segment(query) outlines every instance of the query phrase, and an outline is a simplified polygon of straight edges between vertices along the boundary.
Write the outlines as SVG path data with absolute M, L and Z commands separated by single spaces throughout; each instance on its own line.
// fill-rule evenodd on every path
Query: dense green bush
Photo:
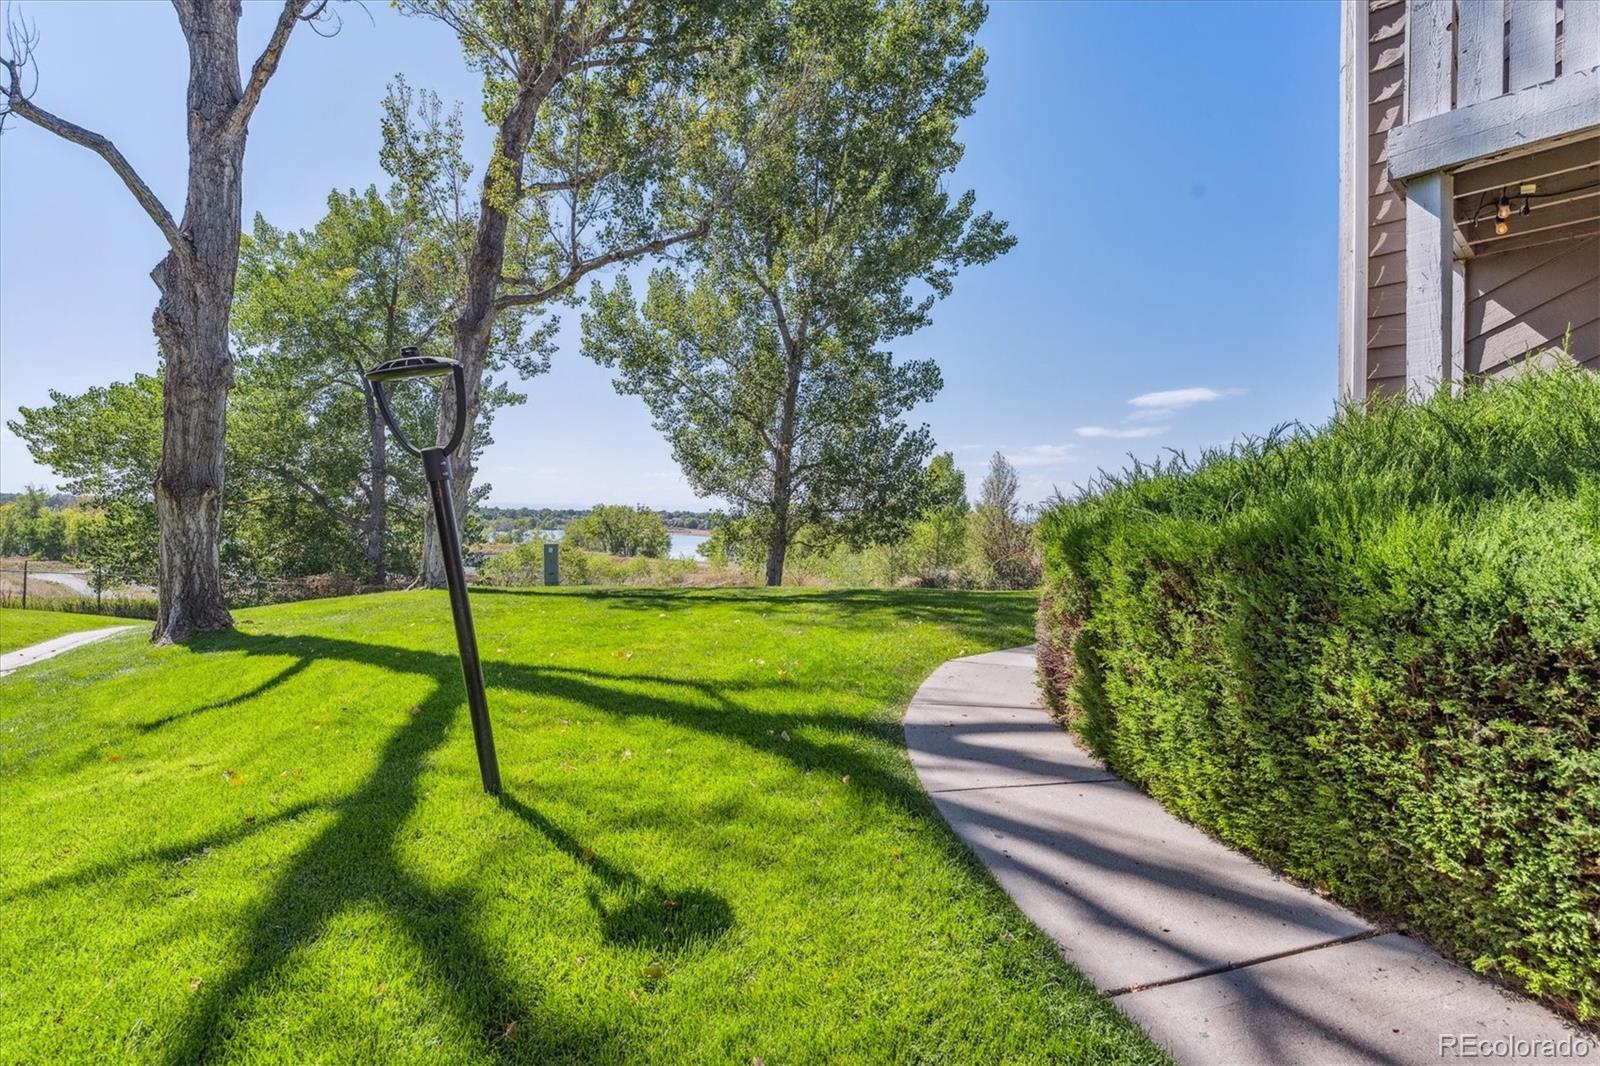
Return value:
M 1447 951 L 1590 1019 L 1600 1015 L 1600 378 L 1569 367 L 1410 406 L 1389 402 L 1339 416 L 1321 430 L 1283 432 L 1190 462 L 1180 458 L 1100 482 L 1080 498 L 1050 507 L 1039 525 L 1048 576 L 1039 618 L 1039 660 L 1049 699 L 1096 752 L 1175 811 L 1294 876 L 1326 887 L 1342 900 L 1419 932 Z

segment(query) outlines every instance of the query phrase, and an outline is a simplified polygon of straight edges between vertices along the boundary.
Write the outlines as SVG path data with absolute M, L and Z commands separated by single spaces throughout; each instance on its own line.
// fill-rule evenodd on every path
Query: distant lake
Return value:
M 709 538 L 707 534 L 671 532 L 669 554 L 671 558 L 698 560 L 702 558 L 696 550 Z M 543 530 L 531 535 L 529 539 L 541 538 L 558 541 L 564 538 L 564 530 Z
M 702 559 L 697 550 L 699 546 L 709 539 L 706 534 L 692 534 L 674 532 L 670 534 L 671 544 L 669 555 L 673 558 Z

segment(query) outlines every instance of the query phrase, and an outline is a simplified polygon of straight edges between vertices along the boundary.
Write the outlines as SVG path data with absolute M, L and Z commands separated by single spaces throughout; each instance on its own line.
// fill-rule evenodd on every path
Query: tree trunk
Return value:
M 152 637 L 157 643 L 182 642 L 198 631 L 230 628 L 233 622 L 224 604 L 220 570 L 221 520 L 224 484 L 224 424 L 232 371 L 228 332 L 238 259 L 242 211 L 241 180 L 246 128 L 232 120 L 242 95 L 237 44 L 238 2 L 220 2 L 179 6 L 191 59 L 187 99 L 189 160 L 186 206 L 178 229 L 187 242 L 187 256 L 170 252 L 152 274 L 161 294 L 152 322 L 165 360 L 162 455 L 155 486 L 160 541 L 159 610 Z
M 789 538 L 788 525 L 788 504 L 785 500 L 781 505 L 774 505 L 774 524 L 769 539 L 765 570 L 765 585 L 769 587 L 781 586 Z
M 546 75 L 522 86 L 503 119 L 498 132 L 495 163 L 488 168 L 484 181 L 473 247 L 467 264 L 462 309 L 452 326 L 452 356 L 465 367 L 466 396 L 456 397 L 448 387 L 441 392 L 436 441 L 441 446 L 448 442 L 458 402 L 466 404 L 466 430 L 457 452 L 450 457 L 451 487 L 458 522 L 466 518 L 474 471 L 471 459 L 484 367 L 487 358 L 504 260 L 509 220 L 505 205 L 516 201 L 521 188 L 525 152 L 532 135 L 536 113 L 552 84 L 557 65 L 552 63 Z M 432 589 L 445 585 L 444 563 L 431 509 L 425 520 L 421 581 Z
M 382 588 L 387 582 L 385 551 L 387 491 L 386 456 L 386 429 L 370 388 L 366 392 L 366 408 L 370 444 L 369 471 L 368 515 L 365 525 L 365 561 L 371 583 Z
M 794 445 L 798 431 L 797 418 L 798 400 L 803 359 L 803 338 L 797 334 L 791 335 L 780 308 L 781 338 L 787 358 L 787 372 L 774 459 L 773 528 L 770 538 L 766 563 L 765 584 L 771 588 L 781 585 L 786 552 L 792 532 L 789 527 L 790 511 L 794 493 Z

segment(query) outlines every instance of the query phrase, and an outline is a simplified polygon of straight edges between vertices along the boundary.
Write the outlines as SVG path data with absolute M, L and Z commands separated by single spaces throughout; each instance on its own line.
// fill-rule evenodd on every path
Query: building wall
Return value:
M 1404 393 L 1405 384 L 1405 198 L 1388 180 L 1387 132 L 1403 120 L 1405 57 L 1406 6 L 1402 0 L 1372 0 L 1368 17 L 1367 68 L 1368 194 L 1366 296 L 1366 393 Z
M 1559 344 L 1570 327 L 1573 356 L 1583 365 L 1600 370 L 1600 235 L 1548 244 L 1515 251 L 1474 257 L 1466 263 L 1465 369 L 1468 374 L 1497 374 L 1515 371 L 1528 353 Z

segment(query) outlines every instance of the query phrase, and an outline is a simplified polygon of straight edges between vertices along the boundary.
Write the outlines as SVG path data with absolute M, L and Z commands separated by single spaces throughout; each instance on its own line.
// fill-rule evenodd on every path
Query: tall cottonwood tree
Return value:
M 409 171 L 387 189 L 329 193 L 327 214 L 310 230 L 282 231 L 257 216 L 252 234 L 243 241 L 234 323 L 240 363 L 240 386 L 249 402 L 233 404 L 244 433 L 229 437 L 235 449 L 247 438 L 262 474 L 301 494 L 360 543 L 366 581 L 385 585 L 391 559 L 416 558 L 417 542 L 392 544 L 389 529 L 396 519 L 416 535 L 426 498 L 415 462 L 389 463 L 391 442 L 374 397 L 364 382 L 364 369 L 391 357 L 406 345 L 425 345 L 448 333 L 459 297 L 460 253 L 471 233 L 460 216 L 471 172 L 462 155 L 463 132 L 458 109 L 447 113 L 433 94 L 417 93 L 399 78 L 384 101 L 384 166 L 402 170 L 395 141 L 402 127 L 429 169 Z M 487 361 L 491 371 L 511 367 L 525 379 L 548 369 L 552 326 L 525 332 L 523 314 L 506 314 L 493 327 Z M 437 401 L 431 389 L 391 389 L 391 407 L 405 420 L 411 440 L 431 438 Z M 483 389 L 485 411 L 524 400 L 501 382 Z M 478 433 L 472 445 L 481 450 L 487 434 Z
M 451 354 L 465 366 L 467 440 L 470 445 L 480 414 L 495 320 L 503 313 L 548 307 L 572 299 L 573 288 L 584 276 L 701 238 L 738 181 L 748 143 L 758 134 L 768 101 L 751 90 L 775 21 L 776 0 L 442 0 L 399 0 L 403 11 L 435 17 L 455 31 L 468 59 L 484 76 L 484 111 L 497 132 L 464 256 L 460 303 L 451 330 Z M 458 513 L 465 514 L 474 471 L 467 447 L 450 462 Z M 430 518 L 423 573 L 430 584 L 443 584 L 443 568 Z M 442 392 L 439 427 L 453 426 L 455 396 Z
M 8 26 L 6 54 L 0 57 L 6 80 L 0 114 L 21 118 L 101 156 L 160 230 L 169 250 L 151 274 L 161 295 L 152 322 L 165 360 L 162 455 L 154 485 L 159 529 L 159 612 L 151 639 L 160 642 L 182 642 L 196 631 L 229 628 L 233 623 L 223 600 L 220 561 L 225 416 L 232 369 L 228 338 L 241 231 L 243 161 L 249 122 L 297 24 L 322 18 L 329 0 L 284 0 L 267 43 L 245 77 L 241 75 L 238 38 L 241 0 L 172 0 L 190 57 L 185 117 L 189 152 L 185 206 L 180 219 L 172 213 L 111 140 L 36 105 L 26 79 L 38 35 L 15 21 Z
M 801 65 L 814 72 L 793 121 L 759 148 L 741 193 L 687 256 L 695 270 L 659 269 L 651 274 L 647 298 L 637 307 L 627 277 L 607 293 L 597 284 L 584 322 L 586 352 L 619 372 L 616 388 L 644 399 L 693 487 L 723 499 L 767 537 L 766 582 L 780 584 L 788 548 L 801 529 L 862 541 L 892 535 L 920 510 L 925 484 L 922 467 L 933 446 L 926 427 L 910 428 L 901 416 L 941 388 L 940 373 L 931 360 L 896 360 L 881 345 L 927 324 L 934 301 L 949 294 L 960 268 L 994 259 L 1014 243 L 1001 221 L 975 211 L 974 193 L 947 196 L 943 180 L 963 154 L 955 129 L 982 93 L 984 56 L 972 39 L 985 17 L 984 5 L 966 0 L 796 0 L 790 11 L 784 61 L 770 73 L 780 83 L 793 82 Z

